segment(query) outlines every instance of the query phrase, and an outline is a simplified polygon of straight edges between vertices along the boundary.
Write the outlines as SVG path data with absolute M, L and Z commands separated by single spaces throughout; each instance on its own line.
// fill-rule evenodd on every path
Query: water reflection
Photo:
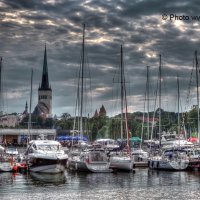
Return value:
M 198 192 L 200 189 L 200 172 L 196 171 L 188 172 L 178 172 L 160 171 L 144 169 L 136 169 L 136 173 L 123 173 L 119 172 L 115 173 L 92 173 L 88 174 L 82 173 L 75 173 L 67 172 L 53 175 L 51 174 L 31 173 L 25 174 L 20 174 L 4 173 L 0 174 L 0 198 L 7 200 L 18 199 L 22 200 L 33 199 L 41 200 L 46 199 L 55 199 L 53 200 L 62 199 L 95 199 L 99 200 L 102 199 L 106 200 L 117 199 L 123 199 L 130 200 L 134 199 L 141 200 L 146 199 L 151 200 L 158 199 L 156 200 L 167 199 L 180 199 L 184 200 L 191 199 L 199 199 Z
M 7 172 L 5 173 L 0 173 L 0 188 L 2 188 L 6 186 L 7 184 L 10 185 L 14 184 L 16 180 L 17 173 L 13 173 Z
M 39 185 L 45 183 L 63 184 L 66 182 L 66 177 L 65 173 L 52 174 L 40 173 L 36 173 L 32 172 L 31 171 L 30 176 L 34 184 Z

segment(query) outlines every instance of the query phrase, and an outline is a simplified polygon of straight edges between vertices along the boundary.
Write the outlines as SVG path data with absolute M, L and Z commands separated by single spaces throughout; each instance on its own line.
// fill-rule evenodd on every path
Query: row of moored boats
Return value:
M 45 173 L 59 173 L 64 172 L 67 168 L 70 170 L 82 172 L 104 172 L 127 171 L 131 171 L 136 167 L 149 167 L 150 169 L 167 170 L 173 170 L 200 169 L 200 148 L 196 147 L 194 144 L 186 142 L 185 145 L 180 145 L 184 141 L 179 141 L 178 145 L 165 145 L 159 149 L 148 148 L 146 152 L 140 148 L 135 149 L 129 147 L 129 143 L 125 142 L 118 143 L 117 141 L 109 139 L 100 139 L 91 144 L 80 141 L 71 147 L 64 150 L 60 142 L 51 140 L 31 140 L 25 152 L 21 154 L 18 153 L 16 149 L 8 149 L 0 148 L 0 171 L 2 172 L 23 170 L 28 170 L 32 172 Z

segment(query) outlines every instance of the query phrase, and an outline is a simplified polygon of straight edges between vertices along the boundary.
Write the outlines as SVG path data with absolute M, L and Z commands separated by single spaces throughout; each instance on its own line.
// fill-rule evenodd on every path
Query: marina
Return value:
M 106 0 L 102 1 L 90 0 L 47 0 L 39 1 L 1 0 L 0 5 L 1 9 L 0 18 L 0 173 L 0 200 L 141 200 L 200 200 L 200 95 L 199 91 L 200 69 L 199 61 L 200 57 L 200 28 L 199 3 L 195 0 L 188 1 L 184 0 L 167 1 L 153 0 Z

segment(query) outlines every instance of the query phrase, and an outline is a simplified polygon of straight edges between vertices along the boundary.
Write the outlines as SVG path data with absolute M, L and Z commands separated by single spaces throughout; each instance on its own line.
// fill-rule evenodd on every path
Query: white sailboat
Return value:
M 175 146 L 170 146 L 169 148 L 165 148 L 165 150 L 163 150 L 163 152 L 161 156 L 155 156 L 150 158 L 149 161 L 149 168 L 153 169 L 172 170 L 176 170 L 174 171 L 180 170 L 184 170 L 188 167 L 189 161 L 186 150 L 181 149 L 180 144 L 179 142 L 179 145 Z M 178 131 L 178 135 L 180 135 L 180 125 L 179 106 L 179 100 L 180 96 L 179 85 L 179 79 L 177 75 L 178 96 L 178 125 L 177 129 Z M 160 62 L 159 71 L 161 71 L 161 54 L 160 57 Z M 160 139 L 160 145 L 161 143 L 161 137 Z M 160 79 L 161 81 L 161 77 L 160 75 Z
M 13 171 L 13 169 L 16 165 L 15 161 L 14 160 L 14 156 L 12 152 L 6 152 L 7 149 L 7 151 L 9 150 L 0 145 L 0 172 L 9 172 Z M 3 65 L 2 64 L 3 60 L 1 56 L 0 61 L 0 101 L 1 101 L 0 103 L 2 104 L 3 100 L 2 83 L 2 69 Z M 2 110 L 3 112 L 3 105 L 1 105 L 0 104 L 0 108 L 2 108 L 1 112 Z
M 149 66 L 147 66 L 147 78 L 146 82 L 145 97 L 144 109 L 143 118 L 142 129 L 141 138 L 141 142 L 139 148 L 132 148 L 132 154 L 134 158 L 134 166 L 137 167 L 147 167 L 148 165 L 148 160 L 149 154 L 148 152 L 143 150 L 142 147 L 144 136 L 144 123 L 145 115 L 146 101 L 147 99 L 147 137 L 148 141 L 150 138 L 150 134 L 149 117 Z
M 131 171 L 133 168 L 134 162 L 131 152 L 129 144 L 129 134 L 127 118 L 127 107 L 126 90 L 125 77 L 124 70 L 123 53 L 123 49 L 121 44 L 121 48 L 120 55 L 121 53 L 120 66 L 120 73 L 121 99 L 121 140 L 123 140 L 124 139 L 123 134 L 125 129 L 127 143 L 126 144 L 126 151 L 125 149 L 119 152 L 113 152 L 110 156 L 110 160 L 111 164 L 110 167 L 118 170 L 129 171 Z M 124 113 L 124 105 L 125 107 L 125 116 Z M 125 121 L 125 125 L 124 127 L 124 123 Z
M 186 150 L 182 150 L 179 148 L 173 148 L 175 149 L 170 148 L 169 150 L 165 150 L 161 156 L 157 156 L 150 158 L 149 163 L 149 168 L 151 169 L 168 170 L 172 170 L 177 171 L 184 170 L 188 167 L 189 163 L 188 156 L 187 157 L 187 152 Z
M 105 151 L 101 149 L 87 149 L 85 150 L 81 149 L 81 147 L 82 141 L 79 141 L 79 150 L 75 155 L 73 151 L 69 153 L 69 158 L 67 164 L 68 168 L 72 170 L 78 171 L 93 172 L 112 172 L 112 169 L 110 169 L 110 163 L 108 159 Z M 83 31 L 82 52 L 81 58 L 80 75 L 79 79 L 78 84 L 77 98 L 81 97 L 80 98 L 78 102 L 80 106 L 78 107 L 79 109 L 78 114 L 79 112 L 79 130 L 80 138 L 83 138 L 83 114 L 84 88 L 85 65 L 85 23 L 83 26 Z M 80 90 L 79 87 L 79 82 L 80 80 Z
M 198 169 L 199 171 L 200 167 L 200 147 L 199 149 L 200 141 L 200 137 L 199 132 L 200 132 L 199 128 L 200 130 L 199 123 L 199 66 L 197 54 L 197 51 L 195 51 L 195 60 L 196 76 L 196 87 L 197 103 L 197 131 L 198 145 L 197 147 L 188 149 L 189 163 L 188 169 Z

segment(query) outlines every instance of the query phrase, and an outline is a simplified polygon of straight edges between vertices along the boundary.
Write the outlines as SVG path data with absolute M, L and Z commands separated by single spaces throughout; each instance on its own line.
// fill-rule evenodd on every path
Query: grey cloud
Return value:
M 179 73 L 180 77 L 182 99 L 186 98 L 190 73 L 192 68 L 192 61 L 195 49 L 199 50 L 200 43 L 199 36 L 199 26 L 194 26 L 192 21 L 183 22 L 184 31 L 180 30 L 180 26 L 175 26 L 175 21 L 171 21 L 167 20 L 164 25 L 161 16 L 162 13 L 171 14 L 199 15 L 199 6 L 198 1 L 163 1 L 157 0 L 131 1 L 125 0 L 113 1 L 99 1 L 95 0 L 89 1 L 70 1 L 68 0 L 56 1 L 55 4 L 50 4 L 45 1 L 3 0 L 5 6 L 1 10 L 3 14 L 10 13 L 16 13 L 25 21 L 20 22 L 12 17 L 12 21 L 5 21 L 5 15 L 2 15 L 0 26 L 0 54 L 4 59 L 6 83 L 7 82 L 7 91 L 23 91 L 23 95 L 14 99 L 9 99 L 10 110 L 18 112 L 22 112 L 24 108 L 25 102 L 29 97 L 30 74 L 30 69 L 34 68 L 34 106 L 37 102 L 37 89 L 41 80 L 44 46 L 45 40 L 47 43 L 47 52 L 50 83 L 53 89 L 53 104 L 55 113 L 70 112 L 72 115 L 74 111 L 74 101 L 76 90 L 77 75 L 80 63 L 80 59 L 82 36 L 82 24 L 86 22 L 86 40 L 87 58 L 89 62 L 91 77 L 91 86 L 92 90 L 97 92 L 93 102 L 93 110 L 101 106 L 102 103 L 106 104 L 108 111 L 111 111 L 112 98 L 116 98 L 117 90 L 113 84 L 113 78 L 119 64 L 120 50 L 120 45 L 123 44 L 124 48 L 124 60 L 127 78 L 127 87 L 130 95 L 135 96 L 144 97 L 144 93 L 146 80 L 146 66 L 150 65 L 152 91 L 155 91 L 158 74 L 159 59 L 157 55 L 162 54 L 163 68 L 166 79 L 166 83 L 167 91 L 175 102 L 176 88 L 176 74 Z M 140 101 L 133 102 L 132 100 L 128 101 L 134 106 L 142 108 L 144 103 Z M 110 39 L 95 44 L 91 42 L 105 36 Z M 95 90 L 96 88 L 109 88 L 107 91 Z M 152 57 L 147 57 L 147 53 L 152 53 L 156 54 Z M 158 14 L 158 18 L 154 17 Z

